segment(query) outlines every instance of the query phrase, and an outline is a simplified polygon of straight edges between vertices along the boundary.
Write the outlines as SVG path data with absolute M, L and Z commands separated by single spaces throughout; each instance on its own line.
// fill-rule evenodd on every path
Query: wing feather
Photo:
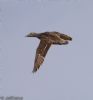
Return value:
M 42 39 L 40 42 L 38 47 L 36 51 L 36 55 L 34 65 L 33 72 L 36 72 L 39 68 L 40 66 L 43 62 L 48 50 L 49 50 L 49 49 L 51 45 L 52 44 L 47 42 L 49 41 Z

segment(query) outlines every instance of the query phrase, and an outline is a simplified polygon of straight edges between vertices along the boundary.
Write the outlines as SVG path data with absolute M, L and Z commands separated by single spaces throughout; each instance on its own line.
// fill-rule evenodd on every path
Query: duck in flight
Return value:
M 25 36 L 28 37 L 35 37 L 41 40 L 40 41 L 38 48 L 37 46 L 35 61 L 34 64 L 33 72 L 32 70 L 33 73 L 37 71 L 40 67 L 40 66 L 44 61 L 45 55 L 46 57 L 47 52 L 52 44 L 57 45 L 65 45 L 69 43 L 70 40 L 71 42 L 72 38 L 71 37 L 62 33 L 60 33 L 55 31 L 53 32 L 48 32 L 38 33 L 32 32 Z

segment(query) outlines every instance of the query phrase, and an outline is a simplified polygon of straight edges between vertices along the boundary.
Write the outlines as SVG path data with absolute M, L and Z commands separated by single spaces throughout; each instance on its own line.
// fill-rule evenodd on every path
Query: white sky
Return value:
M 92 46 L 93 41 L 92 36 L 93 38 L 93 1 L 91 0 L 81 0 L 83 1 L 77 0 L 35 0 L 0 0 L 0 95 L 3 96 L 21 96 L 26 100 L 93 100 L 93 44 Z M 33 65 L 34 63 L 35 51 L 38 45 L 39 41 L 38 39 L 32 38 L 25 38 L 25 35 L 29 33 L 30 32 L 42 32 L 46 31 L 56 31 L 63 32 L 73 37 L 73 41 L 68 44 L 70 45 L 60 46 L 52 46 L 49 51 L 45 59 L 45 61 L 38 72 L 35 74 L 32 73 Z

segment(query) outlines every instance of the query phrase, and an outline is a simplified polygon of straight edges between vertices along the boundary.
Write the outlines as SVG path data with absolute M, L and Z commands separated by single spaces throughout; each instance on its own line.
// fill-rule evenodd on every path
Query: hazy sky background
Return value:
M 21 96 L 26 100 L 93 100 L 93 0 L 0 0 L 0 96 Z M 43 32 L 46 31 L 56 31 L 63 32 L 73 37 L 73 41 L 68 44 L 70 45 L 60 46 L 53 46 L 50 48 L 45 60 L 39 71 L 35 74 L 32 73 L 33 65 L 34 65 L 35 51 L 38 45 L 39 41 L 38 39 L 34 38 L 27 38 L 24 36 L 30 32 Z

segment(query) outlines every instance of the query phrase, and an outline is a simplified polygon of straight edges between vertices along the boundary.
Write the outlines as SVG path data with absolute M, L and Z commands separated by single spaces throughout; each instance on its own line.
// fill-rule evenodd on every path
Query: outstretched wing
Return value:
M 47 42 L 49 41 L 42 39 L 40 42 L 38 47 L 36 51 L 36 55 L 34 65 L 34 67 L 32 72 L 36 72 L 39 68 L 40 66 L 43 62 L 49 48 L 50 48 L 51 45 L 52 44 Z

